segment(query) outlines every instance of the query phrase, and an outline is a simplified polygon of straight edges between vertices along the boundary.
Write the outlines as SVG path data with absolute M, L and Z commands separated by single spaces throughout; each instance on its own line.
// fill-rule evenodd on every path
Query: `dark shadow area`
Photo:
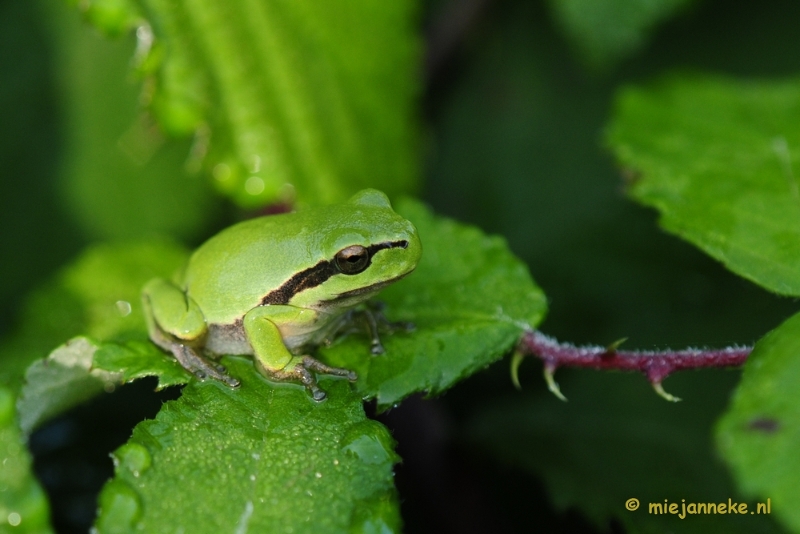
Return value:
M 400 406 L 373 417 L 389 428 L 398 443 L 397 451 L 404 460 L 395 467 L 395 478 L 400 498 L 405 532 L 414 533 L 461 534 L 500 533 L 514 534 L 532 532 L 594 534 L 599 532 L 574 509 L 562 513 L 554 509 L 545 487 L 539 479 L 510 465 L 498 462 L 461 439 L 446 403 L 436 399 L 424 399 L 418 395 L 405 400 Z M 625 532 L 617 525 L 609 525 L 610 532 Z
M 85 404 L 75 408 L 42 426 L 31 435 L 29 445 L 34 458 L 34 471 L 49 496 L 53 526 L 59 534 L 86 533 L 91 528 L 96 514 L 98 493 L 107 480 L 113 476 L 114 467 L 110 454 L 129 439 L 134 426 L 143 420 L 154 418 L 164 402 L 179 398 L 181 389 L 175 387 L 156 392 L 156 378 L 146 378 L 121 387 L 112 393 L 102 395 Z

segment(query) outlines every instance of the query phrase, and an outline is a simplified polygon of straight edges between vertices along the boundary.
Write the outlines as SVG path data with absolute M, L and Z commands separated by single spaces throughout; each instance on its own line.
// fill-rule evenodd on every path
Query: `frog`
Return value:
M 142 288 L 142 301 L 150 340 L 177 360 L 181 366 L 202 380 L 211 378 L 236 389 L 241 383 L 217 362 L 221 355 L 247 355 L 253 358 L 255 368 L 268 380 L 280 382 L 300 382 L 315 401 L 323 401 L 327 394 L 318 386 L 316 374 L 343 377 L 354 383 L 358 377 L 353 370 L 328 366 L 310 354 L 319 346 L 330 341 L 377 292 L 412 273 L 421 259 L 422 247 L 415 225 L 394 211 L 387 196 L 379 191 L 366 188 L 345 202 L 253 218 L 226 228 L 197 247 L 182 270 L 174 279 L 153 278 Z M 373 355 L 383 351 L 374 334 L 372 349 Z M 374 327 L 376 323 L 371 313 L 367 322 Z

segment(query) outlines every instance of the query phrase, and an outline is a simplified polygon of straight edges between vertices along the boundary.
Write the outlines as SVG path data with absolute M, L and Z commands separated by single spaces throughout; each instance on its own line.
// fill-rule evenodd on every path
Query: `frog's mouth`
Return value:
M 331 303 L 340 303 L 347 300 L 354 299 L 361 301 L 365 300 L 385 287 L 392 284 L 410 274 L 413 270 L 412 270 L 393 278 L 379 282 L 363 287 L 352 290 L 339 294 L 335 297 L 324 301 L 326 304 Z M 363 297 L 365 298 L 358 299 L 358 297 Z

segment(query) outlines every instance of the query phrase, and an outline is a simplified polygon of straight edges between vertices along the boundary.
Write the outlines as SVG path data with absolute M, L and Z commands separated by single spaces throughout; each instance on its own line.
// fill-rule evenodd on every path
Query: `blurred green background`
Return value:
M 551 1 L 443 0 L 426 4 L 420 25 L 428 46 L 420 113 L 423 120 L 423 196 L 438 212 L 505 236 L 549 297 L 551 311 L 540 329 L 565 341 L 603 344 L 628 336 L 625 349 L 751 344 L 798 309 L 796 302 L 774 296 L 733 275 L 698 250 L 658 229 L 656 214 L 625 199 L 623 181 L 603 145 L 603 129 L 610 115 L 616 90 L 673 71 L 702 71 L 757 78 L 788 77 L 800 72 L 797 26 L 800 8 L 797 2 L 702 1 L 686 5 L 616 61 L 599 62 L 564 31 Z M 638 524 L 624 517 L 623 499 L 653 493 L 658 499 L 735 494 L 726 471 L 712 449 L 712 424 L 725 406 L 739 374 L 735 370 L 681 373 L 664 382 L 666 390 L 686 400 L 673 406 L 656 397 L 641 376 L 562 370 L 556 376 L 570 402 L 564 405 L 546 392 L 537 362 L 525 362 L 521 370 L 523 393 L 512 390 L 505 365 L 499 364 L 433 401 L 414 399 L 379 417 L 394 430 L 404 462 L 397 470 L 407 532 L 668 531 L 664 523 Z M 135 43 L 131 36 L 109 41 L 81 23 L 79 13 L 56 1 L 22 2 L 0 0 L 0 225 L 0 336 L 12 333 L 24 296 L 92 241 L 167 233 L 193 245 L 235 219 L 239 212 L 212 194 L 201 175 L 183 171 L 192 140 L 149 142 L 141 132 L 153 127 L 138 112 L 139 85 L 128 69 Z M 76 504 L 54 505 L 60 528 L 81 530 L 94 510 L 91 498 Z M 146 387 L 141 387 L 116 401 L 127 407 L 155 402 Z M 770 523 L 750 523 L 742 531 L 772 530 Z M 113 446 L 104 442 L 96 456 L 102 463 Z M 36 462 L 57 462 L 50 450 Z M 117 429 L 124 442 L 131 426 Z M 93 418 L 85 409 L 72 417 Z

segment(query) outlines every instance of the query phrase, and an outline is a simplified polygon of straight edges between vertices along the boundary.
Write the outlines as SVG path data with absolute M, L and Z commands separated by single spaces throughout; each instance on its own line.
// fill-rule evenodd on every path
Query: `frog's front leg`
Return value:
M 380 331 L 384 330 L 390 333 L 397 331 L 409 332 L 415 330 L 415 324 L 408 322 L 391 322 L 384 314 L 385 304 L 378 301 L 369 301 L 357 308 L 349 311 L 341 316 L 330 330 L 328 337 L 323 341 L 327 345 L 331 345 L 337 336 L 355 332 L 366 332 L 370 339 L 370 349 L 373 356 L 384 354 L 385 350 L 380 338 Z
M 194 347 L 202 343 L 207 333 L 207 325 L 202 312 L 197 304 L 179 288 L 167 280 L 153 279 L 145 285 L 141 294 L 150 337 L 153 342 L 164 350 L 171 352 L 182 366 L 200 379 L 210 377 L 221 381 L 231 387 L 238 387 L 239 381 L 226 373 L 225 368 L 208 361 L 197 353 Z
M 317 313 L 313 310 L 284 305 L 267 305 L 254 308 L 246 314 L 243 321 L 245 333 L 253 350 L 256 368 L 268 378 L 280 381 L 299 381 L 310 391 L 314 400 L 321 401 L 327 396 L 318 386 L 313 372 L 344 377 L 354 382 L 357 378 L 356 373 L 346 369 L 330 367 L 307 355 L 293 355 L 284 342 L 284 337 L 290 337 L 300 332 L 312 330 L 317 318 Z

